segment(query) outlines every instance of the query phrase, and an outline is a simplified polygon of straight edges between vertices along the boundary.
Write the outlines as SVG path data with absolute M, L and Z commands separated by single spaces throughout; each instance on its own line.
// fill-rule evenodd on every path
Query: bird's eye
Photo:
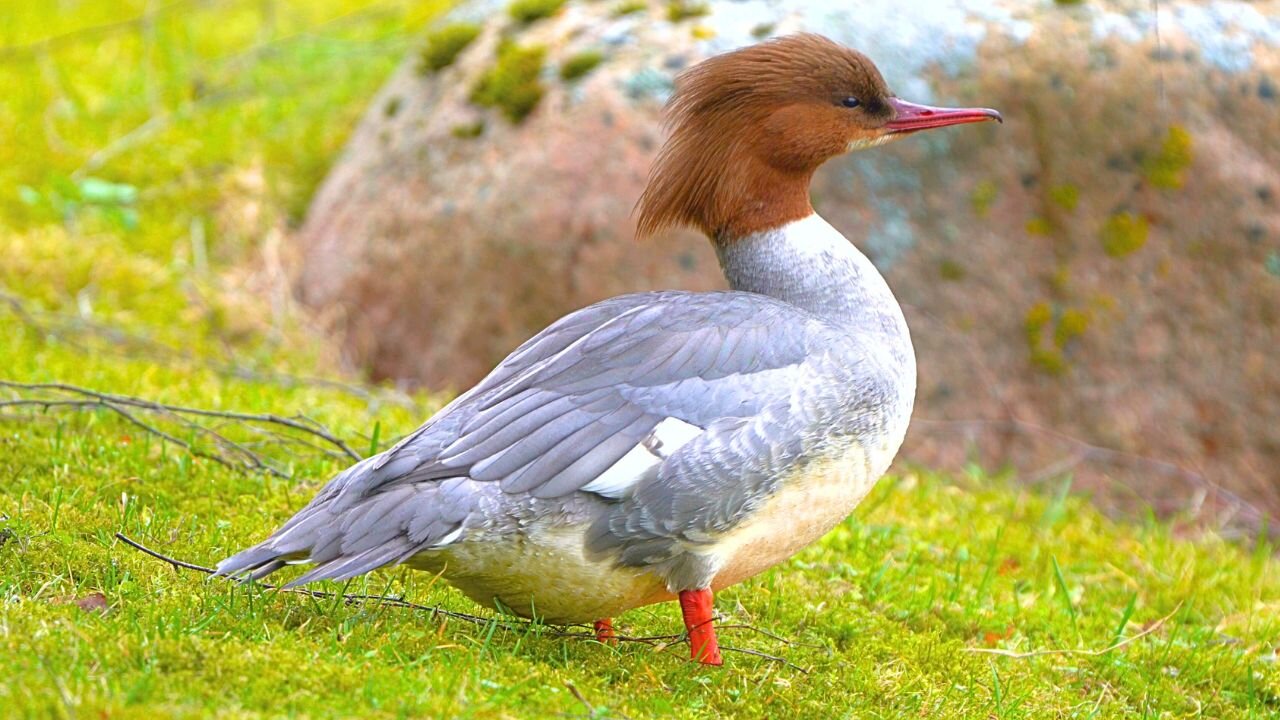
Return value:
M 854 108 L 859 107 L 861 103 L 858 98 L 852 97 L 845 97 L 841 102 L 842 105 L 847 108 Z

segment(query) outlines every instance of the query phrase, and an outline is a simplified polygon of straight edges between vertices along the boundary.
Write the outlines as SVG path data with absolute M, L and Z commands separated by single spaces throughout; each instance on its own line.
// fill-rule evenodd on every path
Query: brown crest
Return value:
M 650 171 L 647 186 L 638 203 L 638 235 L 644 237 L 671 226 L 689 225 L 722 243 L 810 215 L 808 188 L 813 172 L 824 162 L 855 147 L 883 142 L 892 136 L 885 126 L 894 116 L 889 89 L 873 63 L 861 54 L 818 35 L 798 33 L 707 59 L 681 75 L 666 110 L 669 136 Z

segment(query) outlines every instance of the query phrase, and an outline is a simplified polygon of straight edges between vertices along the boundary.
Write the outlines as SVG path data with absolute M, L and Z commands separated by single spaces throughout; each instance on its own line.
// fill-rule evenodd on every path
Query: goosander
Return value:
M 289 585 L 349 578 L 396 563 L 439 574 L 479 603 L 555 623 L 593 623 L 602 641 L 613 637 L 611 617 L 633 608 L 678 598 L 694 661 L 722 664 L 713 624 L 713 593 L 779 564 L 830 530 L 850 513 L 888 468 L 906 434 L 916 391 L 916 362 L 903 312 L 874 264 L 811 208 L 808 189 L 813 172 L 828 159 L 930 128 L 1001 119 L 995 110 L 933 108 L 895 98 L 868 57 L 818 35 L 799 33 L 712 57 L 681 74 L 667 108 L 669 138 L 657 157 L 637 207 L 640 238 L 672 226 L 692 226 L 710 238 L 731 290 L 719 292 L 660 291 L 619 296 L 570 313 L 520 346 L 481 381 L 387 451 L 358 462 L 329 481 L 313 500 L 264 541 L 219 563 L 219 574 L 256 580 L 295 562 L 314 565 Z

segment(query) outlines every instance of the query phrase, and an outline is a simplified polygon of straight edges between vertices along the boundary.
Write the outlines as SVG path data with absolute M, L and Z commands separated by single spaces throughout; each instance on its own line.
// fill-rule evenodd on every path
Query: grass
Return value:
M 692 667 L 683 645 L 610 647 L 556 636 L 537 626 L 477 626 L 386 606 L 347 604 L 214 582 L 147 557 L 114 539 L 119 531 L 182 559 L 209 565 L 262 536 L 296 510 L 343 463 L 317 452 L 260 447 L 288 470 L 289 478 L 232 470 L 168 445 L 104 410 L 16 408 L 0 417 L 0 715 L 43 717 L 540 717 L 1055 718 L 1269 718 L 1280 714 L 1280 566 L 1265 543 L 1251 549 L 1157 520 L 1114 522 L 1062 485 L 1045 494 L 978 470 L 952 477 L 910 468 L 882 482 L 851 519 L 787 564 L 718 595 L 725 622 L 750 624 L 790 640 L 728 628 L 724 643 L 782 657 L 808 672 L 732 651 L 723 670 Z M 388 15 L 341 2 L 275 4 L 278 39 L 259 38 L 257 1 L 199 5 L 165 16 L 150 36 L 129 30 L 83 42 L 61 41 L 41 57 L 0 52 L 1 127 L 25 143 L 25 154 L 0 143 L 0 340 L 4 381 L 68 383 L 198 407 L 313 417 L 363 452 L 386 447 L 444 399 L 355 385 L 297 313 L 250 292 L 272 234 L 286 231 L 380 80 L 410 48 L 427 15 L 406 4 Z M 65 17 L 33 3 L 0 19 L 4 43 L 18 45 L 138 15 L 145 3 L 112 10 L 92 3 Z M 82 175 L 74 170 L 157 113 L 186 106 L 177 88 L 203 72 L 237 90 L 224 104 L 197 102 Z M 418 602 L 475 613 L 474 605 L 428 576 L 390 569 L 349 584 L 348 591 L 401 594 Z M 631 635 L 671 634 L 679 625 L 674 607 L 654 607 L 616 619 Z M 1013 658 L 974 651 L 985 649 L 1074 652 Z M 231 61 L 262 41 L 277 49 Z M 52 190 L 70 204 L 53 208 Z

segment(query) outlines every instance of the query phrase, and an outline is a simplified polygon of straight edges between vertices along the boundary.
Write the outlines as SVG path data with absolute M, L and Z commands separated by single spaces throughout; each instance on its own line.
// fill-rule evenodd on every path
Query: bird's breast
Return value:
M 826 451 L 801 463 L 778 479 L 774 492 L 749 516 L 715 543 L 712 550 L 720 567 L 712 583 L 713 590 L 731 586 L 786 560 L 827 533 L 846 518 L 864 498 L 891 463 L 905 434 L 905 422 L 902 430 L 868 440 L 847 439 Z

